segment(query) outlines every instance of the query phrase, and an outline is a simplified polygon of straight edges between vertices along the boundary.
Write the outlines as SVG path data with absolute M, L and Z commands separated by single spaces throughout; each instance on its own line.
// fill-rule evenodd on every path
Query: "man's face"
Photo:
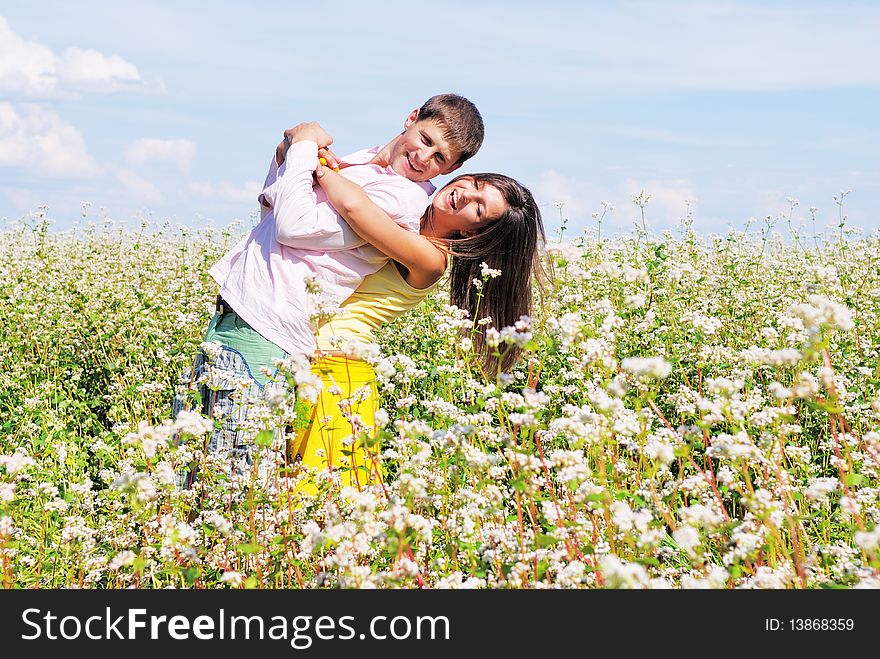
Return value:
M 392 150 L 389 165 L 399 174 L 413 181 L 427 181 L 440 174 L 446 174 L 458 168 L 461 163 L 456 163 L 459 154 L 454 152 L 443 135 L 444 131 L 440 125 L 432 120 L 417 121 L 418 111 L 414 110 L 407 118 L 404 125 L 405 130 L 398 138 Z

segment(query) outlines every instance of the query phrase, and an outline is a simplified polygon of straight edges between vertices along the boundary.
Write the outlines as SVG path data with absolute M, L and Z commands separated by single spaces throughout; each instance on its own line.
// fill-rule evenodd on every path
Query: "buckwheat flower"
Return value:
M 716 378 L 707 378 L 705 386 L 710 393 L 722 396 L 729 397 L 741 390 L 744 384 L 742 380 L 732 380 L 725 377 L 718 377 Z
M 691 526 L 679 526 L 672 534 L 673 538 L 680 548 L 684 550 L 691 558 L 696 558 L 699 553 L 697 550 L 701 543 L 698 530 Z
M 880 577 L 876 576 L 867 576 L 860 579 L 858 583 L 851 588 L 855 589 L 880 589 Z
M 789 311 L 802 320 L 808 331 L 816 331 L 822 327 L 846 331 L 853 328 L 852 315 L 849 310 L 841 304 L 820 295 L 811 295 L 807 298 L 809 303 L 794 304 Z
M 160 443 L 167 442 L 171 433 L 161 426 L 157 427 L 151 426 L 147 421 L 143 420 L 138 423 L 137 431 L 127 434 L 122 440 L 122 444 L 129 444 L 141 447 L 146 457 L 151 458 L 155 457 L 157 451 Z
M 757 488 L 753 495 L 745 498 L 745 502 L 749 509 L 758 517 L 764 517 L 773 512 L 784 509 L 782 503 L 774 499 L 772 493 L 767 490 L 762 488 Z
M 221 583 L 227 585 L 231 588 L 238 588 L 242 585 L 243 577 L 239 572 L 228 570 L 221 575 L 220 580 Z
M 23 447 L 19 447 L 12 455 L 0 455 L 0 466 L 4 467 L 7 475 L 15 475 L 36 464 L 34 459 L 27 455 Z
M 640 294 L 634 294 L 627 296 L 624 300 L 624 306 L 631 309 L 636 309 L 640 308 L 644 306 L 647 298 L 644 294 L 638 293 Z
M 844 517 L 849 518 L 860 514 L 861 510 L 861 506 L 856 498 L 844 495 L 840 497 L 839 503 L 841 511 Z
M 137 391 L 142 394 L 146 395 L 150 394 L 161 393 L 165 388 L 163 384 L 157 383 L 143 383 L 137 387 Z
M 562 569 L 557 572 L 555 582 L 560 586 L 564 588 L 572 588 L 583 583 L 586 571 L 586 566 L 581 560 L 575 560 L 566 564 Z
M 13 501 L 15 497 L 16 484 L 8 482 L 0 482 L 0 502 L 4 502 L 7 503 Z
M 726 583 L 729 577 L 729 573 L 723 567 L 716 565 L 712 565 L 709 569 L 708 573 L 704 575 L 695 575 L 687 574 L 682 576 L 681 583 L 683 589 L 720 589 L 726 587 Z
M 69 544 L 91 538 L 97 531 L 89 527 L 85 519 L 77 514 L 64 519 L 65 524 L 61 535 L 62 543 Z
M 146 504 L 156 500 L 158 495 L 153 478 L 145 474 L 141 474 L 141 478 L 136 479 L 135 487 L 135 499 L 141 504 Z
M 702 314 L 698 312 L 687 311 L 682 314 L 681 318 L 683 322 L 687 322 L 693 325 L 699 331 L 708 336 L 714 335 L 722 325 L 722 321 L 716 318 Z
M 486 587 L 486 580 L 472 576 L 467 577 L 459 571 L 455 571 L 439 579 L 435 584 L 435 588 L 440 589 L 476 589 Z
M 174 431 L 186 434 L 192 437 L 200 437 L 210 432 L 214 429 L 214 424 L 212 420 L 204 417 L 197 412 L 185 410 L 181 410 L 174 420 Z
M 229 535 L 232 531 L 232 525 L 223 515 L 216 511 L 210 511 L 204 515 L 204 521 L 212 526 L 222 535 Z
M 489 278 L 496 278 L 502 275 L 502 270 L 489 268 L 489 266 L 484 262 L 482 262 L 480 268 L 481 266 L 481 275 L 484 279 Z
M 710 445 L 705 452 L 712 457 L 724 458 L 733 461 L 747 461 L 761 457 L 761 453 L 748 434 L 747 431 L 743 430 L 734 435 L 725 433 L 721 433 L 716 436 L 710 437 Z
M 784 447 L 784 453 L 793 463 L 805 466 L 810 464 L 811 456 L 811 449 L 807 446 L 801 446 L 789 444 Z
M 645 443 L 644 454 L 652 460 L 668 465 L 675 459 L 675 447 L 671 438 L 666 434 L 655 433 L 648 436 Z
M 747 362 L 758 364 L 774 366 L 786 366 L 797 365 L 803 358 L 802 353 L 794 348 L 785 348 L 778 350 L 773 350 L 753 346 L 739 352 L 740 358 Z
M 157 478 L 162 485 L 169 486 L 176 484 L 178 476 L 171 464 L 166 461 L 162 461 L 156 466 L 155 473 Z
M 537 411 L 545 409 L 550 402 L 549 396 L 544 391 L 537 391 L 531 388 L 525 388 L 522 390 L 523 402 L 523 406 L 528 409 Z
M 672 365 L 662 357 L 632 357 L 621 360 L 621 367 L 628 372 L 639 378 L 647 378 L 662 379 L 668 377 L 672 371 Z
M 806 400 L 813 399 L 819 393 L 820 387 L 819 383 L 815 377 L 809 372 L 804 371 L 800 373 L 798 382 L 792 386 L 791 390 L 795 397 Z
M 559 317 L 552 316 L 547 319 L 547 326 L 549 330 L 557 339 L 564 350 L 569 348 L 579 336 L 583 327 L 583 322 L 580 313 L 573 312 L 567 313 Z
M 635 514 L 626 502 L 622 501 L 615 501 L 611 506 L 612 522 L 623 531 L 632 530 L 635 525 Z
M 776 569 L 769 566 L 759 566 L 756 571 L 755 575 L 745 580 L 739 588 L 750 589 L 785 589 L 794 582 L 796 576 L 790 565 L 783 565 Z
M 622 267 L 623 278 L 625 282 L 630 283 L 638 282 L 643 283 L 647 283 L 650 279 L 647 270 L 633 267 L 625 263 Z
M 773 341 L 777 339 L 779 335 L 778 331 L 774 328 L 769 326 L 761 329 L 761 335 L 764 339 L 769 341 Z
M 501 336 L 499 332 L 494 327 L 490 327 L 485 330 L 485 342 L 487 346 L 491 348 L 495 348 L 499 346 L 501 341 Z
M 54 485 L 47 482 L 43 482 L 36 487 L 40 494 L 49 497 L 55 497 L 58 493 L 58 488 Z
M 810 499 L 818 503 L 822 503 L 828 500 L 829 495 L 837 490 L 840 484 L 838 478 L 823 477 L 811 479 L 808 486 L 804 491 L 804 495 Z
M 11 537 L 15 531 L 15 527 L 11 516 L 0 516 L 0 540 L 5 540 Z
M 132 565 L 137 555 L 132 551 L 128 550 L 124 550 L 120 552 L 108 563 L 107 568 L 110 571 L 118 571 L 121 567 Z
M 471 339 L 467 337 L 463 337 L 460 342 L 460 348 L 465 352 L 471 352 L 473 349 L 473 343 Z
M 223 351 L 223 345 L 218 342 L 202 342 L 199 347 L 200 351 L 205 355 L 209 362 L 217 359 Z
M 606 588 L 623 589 L 643 589 L 648 588 L 650 579 L 646 569 L 641 564 L 623 561 L 612 555 L 605 555 L 600 561 L 600 569 Z
M 777 381 L 773 381 L 768 385 L 768 389 L 772 396 L 778 400 L 785 400 L 794 396 L 794 392 Z

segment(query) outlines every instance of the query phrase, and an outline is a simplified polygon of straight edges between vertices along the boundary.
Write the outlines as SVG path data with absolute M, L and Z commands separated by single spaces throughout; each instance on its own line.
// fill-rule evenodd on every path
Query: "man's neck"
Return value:
M 397 136 L 383 147 L 379 149 L 378 153 L 369 161 L 369 164 L 375 164 L 384 167 L 388 167 L 390 162 L 392 151 L 397 142 L 401 136 Z

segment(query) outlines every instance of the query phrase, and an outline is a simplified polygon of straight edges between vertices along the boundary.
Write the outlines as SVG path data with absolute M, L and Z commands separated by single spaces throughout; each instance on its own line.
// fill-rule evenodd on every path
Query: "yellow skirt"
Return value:
M 378 445 L 375 441 L 374 416 L 378 406 L 375 370 L 365 362 L 340 356 L 323 356 L 312 363 L 312 372 L 322 379 L 323 387 L 309 413 L 307 429 L 300 430 L 287 447 L 288 460 L 317 470 L 326 469 L 340 472 L 342 486 L 351 486 L 359 489 L 368 484 L 381 482 Z M 310 479 L 297 488 L 306 494 L 317 494 L 317 488 Z

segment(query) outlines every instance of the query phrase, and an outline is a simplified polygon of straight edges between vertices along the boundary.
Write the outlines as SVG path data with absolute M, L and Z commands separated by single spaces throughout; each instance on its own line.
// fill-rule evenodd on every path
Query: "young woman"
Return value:
M 345 311 L 319 328 L 318 342 L 322 355 L 313 363 L 312 372 L 321 378 L 324 386 L 311 412 L 311 424 L 288 445 L 288 458 L 316 470 L 327 469 L 339 470 L 341 484 L 358 487 L 381 480 L 377 447 L 361 440 L 370 436 L 378 403 L 373 367 L 343 346 L 372 343 L 374 330 L 419 304 L 449 270 L 450 303 L 475 313 L 477 292 L 472 280 L 481 278 L 483 263 L 502 274 L 485 282 L 477 319 L 489 316 L 497 329 L 510 325 L 531 312 L 531 278 L 540 272 L 538 245 L 545 238 L 540 212 L 530 192 L 515 180 L 499 174 L 460 175 L 436 193 L 422 220 L 419 235 L 397 226 L 359 187 L 325 166 L 315 173 L 329 200 L 354 231 L 393 260 L 367 278 L 342 307 Z M 514 348 L 496 358 L 480 330 L 473 341 L 489 376 L 512 365 L 518 356 Z M 314 493 L 317 487 L 308 483 L 301 490 Z

